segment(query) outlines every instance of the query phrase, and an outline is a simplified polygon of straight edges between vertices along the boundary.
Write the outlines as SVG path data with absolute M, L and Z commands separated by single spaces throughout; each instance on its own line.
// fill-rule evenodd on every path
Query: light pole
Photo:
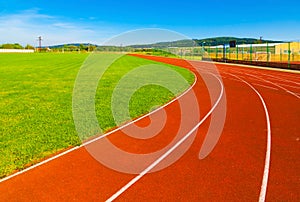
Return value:
M 195 42 L 196 41 L 192 40 L 193 44 L 192 45 L 192 50 L 191 52 L 192 56 L 193 61 L 194 59 L 194 52 Z
M 289 40 L 288 45 L 288 68 L 290 68 L 290 63 L 291 49 L 291 45 L 290 47 L 291 42 Z
M 202 47 L 202 59 L 205 51 L 204 50 L 204 44 L 207 42 L 203 41 L 201 45 Z
M 42 48 L 42 38 L 40 35 L 38 38 L 38 43 L 39 43 L 38 47 L 38 51 L 41 52 Z

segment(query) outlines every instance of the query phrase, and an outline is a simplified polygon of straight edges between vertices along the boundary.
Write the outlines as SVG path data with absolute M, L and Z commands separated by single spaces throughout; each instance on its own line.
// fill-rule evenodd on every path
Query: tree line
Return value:
M 18 43 L 10 44 L 12 43 L 8 43 L 0 45 L 0 49 L 33 49 L 33 50 L 35 49 L 32 45 L 28 44 L 25 46 L 24 47 Z

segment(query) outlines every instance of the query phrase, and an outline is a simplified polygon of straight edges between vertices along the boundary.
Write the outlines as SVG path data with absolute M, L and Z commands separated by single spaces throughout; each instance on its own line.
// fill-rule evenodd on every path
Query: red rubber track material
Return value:
M 255 92 L 248 86 L 230 74 L 240 77 L 251 84 L 262 96 L 266 103 L 270 115 L 272 135 L 271 159 L 266 201 L 300 201 L 300 164 L 299 160 L 300 152 L 300 127 L 299 123 L 300 103 L 298 98 L 266 81 L 270 81 L 295 87 L 300 80 L 299 74 L 265 70 L 218 64 L 217 67 L 222 77 L 226 92 L 227 106 L 227 114 L 224 129 L 217 145 L 207 158 L 199 160 L 198 155 L 210 123 L 209 118 L 198 129 L 196 138 L 187 152 L 177 161 L 172 165 L 160 171 L 147 174 L 117 198 L 118 201 L 258 201 L 260 192 L 264 169 L 267 140 L 267 125 L 263 107 L 261 101 Z M 117 172 L 107 168 L 92 158 L 83 146 L 77 149 L 51 161 L 0 183 L 0 201 L 104 201 L 109 198 L 136 176 Z M 171 142 L 180 122 L 180 110 L 178 100 L 165 107 L 168 118 L 165 127 L 158 136 L 147 140 L 136 140 L 125 135 L 119 131 L 110 135 L 109 139 L 116 145 L 124 150 L 136 153 L 144 153 L 156 151 Z M 199 101 L 201 118 L 212 108 L 207 88 L 201 77 L 192 66 L 203 71 L 209 72 L 211 66 L 204 62 L 188 62 L 180 59 L 135 55 L 135 56 L 185 67 L 195 72 L 198 79 L 193 89 Z M 149 124 L 149 119 L 146 117 L 135 124 L 145 126 Z M 289 90 L 300 95 L 300 89 L 284 86 Z M 285 79 L 286 81 L 275 80 L 277 78 Z

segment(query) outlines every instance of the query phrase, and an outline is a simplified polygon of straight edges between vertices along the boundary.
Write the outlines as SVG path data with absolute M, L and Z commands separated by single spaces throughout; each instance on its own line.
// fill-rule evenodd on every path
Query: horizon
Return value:
M 30 0 L 25 2 L 21 2 L 17 0 L 12 0 L 8 2 L 0 0 L 0 44 L 9 43 L 18 43 L 22 45 L 30 44 L 36 47 L 38 43 L 37 38 L 42 35 L 43 41 L 43 46 L 51 46 L 59 44 L 84 43 L 88 43 L 102 45 L 117 36 L 133 31 L 145 29 L 170 30 L 187 38 L 194 39 L 201 39 L 219 37 L 253 38 L 258 39 L 262 36 L 264 40 L 287 41 L 299 41 L 300 37 L 300 17 L 298 13 L 298 9 L 300 4 L 297 0 L 289 1 L 289 4 L 284 4 L 277 0 L 273 1 L 269 0 L 262 1 L 254 0 L 249 3 L 233 0 L 225 2 L 219 0 L 207 1 L 197 1 L 191 0 L 183 2 L 179 1 L 170 3 L 153 0 L 150 5 L 145 0 L 135 1 L 123 1 L 105 2 L 94 0 L 86 1 L 80 0 L 68 1 L 61 4 L 58 0 L 54 0 L 50 2 L 41 2 L 37 0 Z M 166 36 L 161 36 L 161 40 L 146 33 L 141 37 L 134 38 L 139 43 L 143 42 L 143 44 L 168 41 Z
M 130 44 L 123 47 L 126 47 L 135 46 L 150 45 L 162 43 L 170 43 L 182 41 L 187 40 L 201 40 L 199 41 L 205 40 L 217 38 L 223 38 L 227 37 L 229 38 L 244 39 L 253 40 L 256 38 L 246 38 L 242 37 L 226 36 L 222 36 L 218 37 L 207 38 L 197 39 L 183 39 L 172 41 L 160 41 L 153 43 L 134 44 Z M 48 47 L 52 47 L 66 45 L 81 45 L 79 44 L 86 45 L 93 45 L 101 47 L 102 46 L 111 46 L 118 47 L 121 45 L 114 45 L 104 44 L 100 44 L 82 43 L 78 43 L 74 42 L 76 43 L 70 43 L 56 44 L 48 46 Z M 276 43 L 278 43 L 276 42 L 281 40 L 275 40 L 261 39 L 264 41 L 268 41 Z M 285 43 L 285 41 L 280 41 L 283 43 Z M 47 46 L 42 46 L 45 47 Z M 259 40 L 258 38 L 257 40 Z
M 148 45 L 150 45 L 162 43 L 172 43 L 187 40 L 197 40 L 202 41 L 211 39 L 224 38 L 234 38 L 238 40 L 240 39 L 253 40 L 259 40 L 261 39 L 251 38 L 242 37 L 228 36 L 216 36 L 218 37 L 213 37 L 198 39 L 182 39 L 171 41 L 159 41 L 152 43 L 146 43 L 128 44 L 123 47 L 137 46 Z M 42 48 L 46 48 L 49 47 L 54 48 L 52 47 L 57 47 L 65 45 L 82 45 L 80 44 L 87 46 L 87 45 L 91 45 L 101 47 L 110 46 L 114 47 L 118 47 L 121 45 L 113 44 L 96 44 L 85 42 L 74 42 L 70 43 L 64 43 L 49 45 L 42 45 Z M 268 43 L 264 41 L 266 41 L 275 43 L 286 43 L 289 41 L 277 40 L 262 39 L 263 42 Z M 33 45 L 31 44 L 23 44 L 16 42 L 12 42 L 14 43 L 5 43 L 1 44 L 0 42 L 0 45 L 9 44 L 18 44 L 24 47 L 27 45 Z M 38 46 L 33 46 L 36 48 L 39 46 L 37 45 Z M 300 40 L 296 41 L 294 42 L 300 42 L 298 41 Z M 221 45 L 223 44 L 218 44 Z

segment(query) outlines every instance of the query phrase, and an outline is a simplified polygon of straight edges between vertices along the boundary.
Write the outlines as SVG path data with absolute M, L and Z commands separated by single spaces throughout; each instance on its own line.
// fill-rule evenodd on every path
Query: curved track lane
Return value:
M 115 199 L 119 201 L 252 201 L 296 201 L 300 199 L 300 164 L 298 159 L 300 155 L 300 145 L 299 124 L 300 104 L 298 96 L 300 95 L 300 74 L 241 67 L 234 65 L 216 65 L 222 77 L 216 78 L 212 75 L 211 79 L 222 79 L 227 101 L 227 114 L 224 129 L 218 143 L 212 152 L 205 159 L 199 160 L 199 151 L 203 143 L 212 120 L 210 116 L 206 117 L 217 102 L 212 103 L 206 86 L 198 71 L 209 74 L 214 74 L 209 63 L 192 61 L 189 63 L 183 60 L 148 56 L 138 56 L 146 58 L 189 68 L 196 73 L 198 79 L 193 89 L 198 99 L 201 115 L 198 120 L 190 120 L 190 129 L 203 120 L 195 132 L 184 141 L 193 142 L 191 146 L 181 158 L 170 166 L 157 172 L 149 173 L 152 169 L 145 165 L 146 170 L 141 176 L 132 174 L 125 174 L 107 168 L 94 159 L 87 151 L 85 147 L 76 148 L 69 152 L 48 162 L 27 171 L 5 180 L 0 183 L 0 201 L 104 201 L 108 199 Z M 122 131 L 116 131 L 109 135 L 109 140 L 124 150 L 136 153 L 147 153 L 164 147 L 173 141 L 181 118 L 178 100 L 164 107 L 168 117 L 165 127 L 156 138 L 138 141 L 125 135 Z M 149 125 L 149 116 L 136 121 L 136 125 L 145 126 Z M 191 111 L 196 108 L 188 105 L 190 91 L 179 99 L 185 100 Z M 159 162 L 152 168 L 168 160 L 168 155 Z M 183 148 L 179 145 L 169 155 Z M 221 94 L 221 87 L 215 91 Z M 95 145 L 102 139 L 91 143 Z M 185 137 L 188 131 L 180 137 Z M 177 141 L 171 145 L 176 145 Z

